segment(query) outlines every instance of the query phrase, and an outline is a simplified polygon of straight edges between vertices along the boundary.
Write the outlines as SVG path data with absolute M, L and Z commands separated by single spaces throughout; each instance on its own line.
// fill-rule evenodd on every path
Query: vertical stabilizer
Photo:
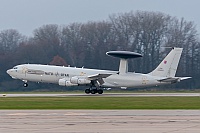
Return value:
M 156 69 L 149 73 L 149 74 L 153 76 L 168 77 L 175 77 L 175 76 L 177 69 L 178 65 L 181 55 L 183 48 L 176 48 L 174 47 L 171 51 L 158 66 Z

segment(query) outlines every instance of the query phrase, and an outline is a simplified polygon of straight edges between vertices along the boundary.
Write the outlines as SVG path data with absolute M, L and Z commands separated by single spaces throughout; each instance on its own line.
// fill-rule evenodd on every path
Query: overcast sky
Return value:
M 108 16 L 114 13 L 122 13 L 139 10 L 144 11 L 156 11 L 164 13 L 179 18 L 184 18 L 188 21 L 192 21 L 196 24 L 198 32 L 200 32 L 200 0 L 0 0 L 0 31 L 7 29 L 15 29 L 24 35 L 31 36 L 34 29 L 38 28 L 46 24 L 51 24 L 66 25 L 75 22 L 80 22 L 84 23 L 90 21 L 99 21 L 108 19 Z

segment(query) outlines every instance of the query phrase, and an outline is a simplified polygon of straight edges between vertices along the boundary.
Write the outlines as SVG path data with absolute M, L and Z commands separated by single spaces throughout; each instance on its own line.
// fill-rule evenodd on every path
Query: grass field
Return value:
M 0 109 L 200 109 L 200 97 L 1 97 L 0 100 Z

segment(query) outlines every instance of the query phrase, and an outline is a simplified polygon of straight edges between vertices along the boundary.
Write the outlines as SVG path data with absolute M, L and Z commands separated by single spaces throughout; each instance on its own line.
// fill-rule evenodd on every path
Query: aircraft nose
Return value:
M 10 69 L 6 71 L 7 73 L 7 74 L 11 75 L 12 71 L 11 69 Z
M 6 71 L 8 75 L 9 74 L 12 78 L 16 79 L 16 76 L 15 71 L 16 70 L 10 69 Z

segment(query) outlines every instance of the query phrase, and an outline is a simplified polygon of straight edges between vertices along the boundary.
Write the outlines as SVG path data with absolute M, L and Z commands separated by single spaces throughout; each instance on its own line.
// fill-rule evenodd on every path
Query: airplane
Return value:
M 61 86 L 88 86 L 88 88 L 84 90 L 86 94 L 96 94 L 96 93 L 100 94 L 104 93 L 102 88 L 115 88 L 117 87 L 123 89 L 138 87 L 142 87 L 155 86 L 175 83 L 179 82 L 183 80 L 191 78 L 192 77 L 177 77 L 175 76 L 183 48 L 174 47 L 170 52 L 157 67 L 151 72 L 146 74 L 131 72 L 128 71 L 128 59 L 142 57 L 142 55 L 138 53 L 127 51 L 110 51 L 105 54 L 115 57 L 120 58 L 119 71 L 92 69 L 69 67 L 49 65 L 33 64 L 23 64 L 15 66 L 11 69 L 7 70 L 7 73 L 14 79 L 21 79 L 24 83 L 24 87 L 28 87 L 28 81 L 36 82 L 53 83 L 57 84 Z

